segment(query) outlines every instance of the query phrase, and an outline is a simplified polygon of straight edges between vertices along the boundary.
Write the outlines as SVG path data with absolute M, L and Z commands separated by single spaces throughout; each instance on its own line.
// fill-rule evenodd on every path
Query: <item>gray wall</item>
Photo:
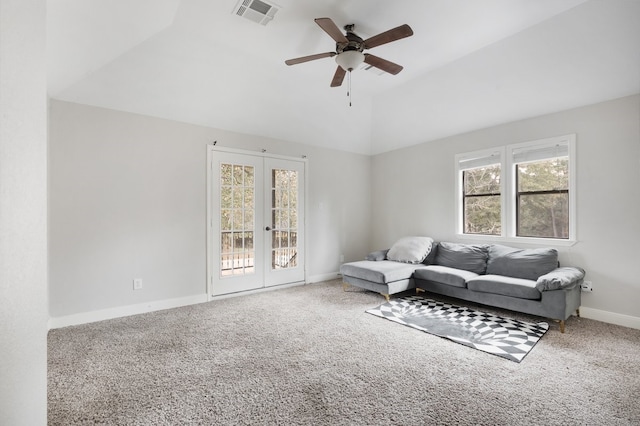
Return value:
M 573 133 L 577 133 L 577 229 L 578 243 L 570 247 L 558 247 L 562 264 L 581 266 L 587 270 L 587 279 L 594 282 L 593 294 L 583 293 L 583 307 L 640 318 L 640 281 L 637 265 L 640 254 L 638 242 L 640 231 L 640 97 L 636 95 L 611 101 L 480 130 L 375 156 L 372 165 L 373 193 L 372 197 L 373 225 L 372 249 L 387 247 L 401 235 L 428 235 L 440 241 L 455 241 L 455 183 L 454 156 L 458 153 Z
M 45 0 L 3 0 L 0 4 L 0 302 L 0 425 L 45 425 L 47 420 L 46 358 L 47 354 L 46 340 L 48 315 L 47 302 L 47 141 L 45 22 Z
M 264 148 L 270 153 L 308 158 L 307 228 L 308 232 L 307 275 L 312 280 L 330 276 L 338 271 L 340 253 L 348 261 L 362 258 L 370 245 L 370 157 L 241 134 L 83 105 L 51 100 L 50 105 L 50 314 L 56 317 L 202 294 L 206 293 L 206 145 L 217 139 L 218 146 L 256 151 Z M 144 279 L 144 290 L 132 291 L 132 280 L 139 277 Z

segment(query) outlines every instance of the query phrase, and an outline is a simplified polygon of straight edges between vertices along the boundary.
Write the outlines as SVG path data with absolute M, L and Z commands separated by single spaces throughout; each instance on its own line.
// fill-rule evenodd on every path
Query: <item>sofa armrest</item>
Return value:
M 562 289 L 572 289 L 581 284 L 585 276 L 585 272 L 582 268 L 574 267 L 560 267 L 538 278 L 535 287 L 540 291 L 546 291 Z
M 365 260 L 370 261 L 381 261 L 386 259 L 387 257 L 387 253 L 390 249 L 386 249 L 384 250 L 380 250 L 370 253 L 366 256 Z

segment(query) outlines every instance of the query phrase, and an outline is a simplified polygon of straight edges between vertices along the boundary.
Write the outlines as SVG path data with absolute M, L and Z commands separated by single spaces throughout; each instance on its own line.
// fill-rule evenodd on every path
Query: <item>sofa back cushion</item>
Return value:
M 429 237 L 404 237 L 395 242 L 387 253 L 387 259 L 390 260 L 399 262 L 415 264 L 423 262 L 431 250 L 433 243 L 433 239 Z
M 431 265 L 435 264 L 436 257 L 437 255 L 437 251 L 439 243 L 434 241 L 432 245 L 431 250 L 422 263 L 426 265 Z
M 446 242 L 441 242 L 438 247 L 435 264 L 465 270 L 479 274 L 484 274 L 487 267 L 488 251 L 489 245 L 471 244 L 462 244 Z
M 531 280 L 535 280 L 539 277 L 550 272 L 558 267 L 558 255 L 557 250 L 550 248 L 519 249 L 500 245 L 492 245 L 489 249 L 489 255 L 486 272 L 487 274 L 500 275 Z

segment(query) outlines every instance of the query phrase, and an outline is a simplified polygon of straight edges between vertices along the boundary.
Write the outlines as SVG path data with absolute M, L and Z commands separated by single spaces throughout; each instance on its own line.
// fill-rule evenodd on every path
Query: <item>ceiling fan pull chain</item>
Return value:
M 351 71 L 349 71 L 348 74 L 348 88 L 347 95 L 349 99 L 349 104 L 350 108 L 352 106 L 351 97 Z

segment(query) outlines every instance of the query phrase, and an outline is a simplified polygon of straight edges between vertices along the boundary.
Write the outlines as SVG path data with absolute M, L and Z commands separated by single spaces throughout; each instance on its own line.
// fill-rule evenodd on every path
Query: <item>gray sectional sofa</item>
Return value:
M 397 242 L 388 250 L 382 250 L 369 254 L 366 260 L 342 264 L 340 270 L 345 288 L 351 285 L 380 293 L 389 300 L 390 295 L 412 289 L 422 290 L 483 304 L 553 319 L 559 321 L 561 333 L 565 331 L 565 320 L 575 312 L 579 315 L 581 299 L 581 286 L 585 273 L 580 267 L 559 267 L 557 250 L 550 248 L 519 249 L 502 245 L 464 244 L 446 242 L 436 243 L 429 237 L 405 237 Z

